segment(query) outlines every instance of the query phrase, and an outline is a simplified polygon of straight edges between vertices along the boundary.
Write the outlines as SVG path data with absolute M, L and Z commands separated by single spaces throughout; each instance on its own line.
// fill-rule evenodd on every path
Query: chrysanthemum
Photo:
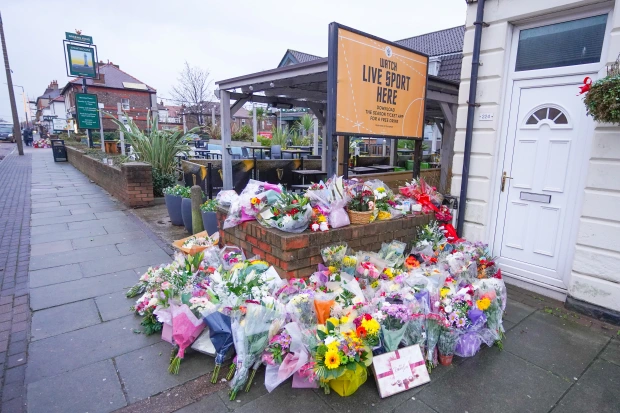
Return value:
M 340 363 L 340 357 L 338 353 L 338 351 L 331 350 L 325 353 L 325 366 L 329 369 L 334 369 L 339 367 Z
M 490 307 L 491 301 L 486 297 L 476 301 L 477 308 L 483 311 L 488 309 Z

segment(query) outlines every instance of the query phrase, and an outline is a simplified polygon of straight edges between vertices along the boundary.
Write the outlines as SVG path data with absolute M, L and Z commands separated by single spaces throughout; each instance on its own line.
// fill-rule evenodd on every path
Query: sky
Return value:
M 362 0 L 262 1 L 186 0 L 113 0 L 99 1 L 77 0 L 0 0 L 0 6 L 14 85 L 23 85 L 29 100 L 36 100 L 52 80 L 58 80 L 61 89 L 67 82 L 62 41 L 66 33 L 81 29 L 82 34 L 92 36 L 98 50 L 99 59 L 120 65 L 121 69 L 157 90 L 158 98 L 171 98 L 170 90 L 176 83 L 185 61 L 209 71 L 211 80 L 217 81 L 276 67 L 288 48 L 320 56 L 327 56 L 328 24 L 334 21 L 374 35 L 393 41 L 464 24 L 466 8 L 465 0 Z M 11 119 L 11 113 L 4 69 L 0 71 L 0 118 Z M 23 120 L 22 88 L 15 87 L 19 119 Z

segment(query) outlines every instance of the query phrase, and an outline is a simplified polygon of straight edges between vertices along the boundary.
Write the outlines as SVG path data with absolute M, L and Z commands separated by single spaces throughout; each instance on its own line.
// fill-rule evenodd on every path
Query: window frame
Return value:
M 598 72 L 604 69 L 608 61 L 608 54 L 610 35 L 613 24 L 613 9 L 608 5 L 600 6 L 587 7 L 579 11 L 569 10 L 557 14 L 552 18 L 546 17 L 539 17 L 527 20 L 520 23 L 515 23 L 512 35 L 511 44 L 511 51 L 508 68 L 511 80 L 516 80 L 533 79 L 543 77 L 567 76 L 586 73 Z M 602 14 L 607 14 L 607 19 L 605 33 L 599 62 L 586 64 L 520 71 L 515 71 L 520 32 L 528 29 L 591 17 L 597 16 Z
M 121 109 L 124 111 L 128 111 L 131 109 L 130 102 L 129 98 L 121 98 Z M 125 101 L 127 101 L 127 106 L 125 106 Z

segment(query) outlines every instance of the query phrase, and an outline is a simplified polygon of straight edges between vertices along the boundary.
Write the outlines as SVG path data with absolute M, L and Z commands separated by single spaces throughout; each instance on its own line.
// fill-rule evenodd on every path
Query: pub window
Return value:
M 543 26 L 520 31 L 517 54 L 515 71 L 523 71 L 595 63 L 600 61 L 607 20 L 607 14 Z

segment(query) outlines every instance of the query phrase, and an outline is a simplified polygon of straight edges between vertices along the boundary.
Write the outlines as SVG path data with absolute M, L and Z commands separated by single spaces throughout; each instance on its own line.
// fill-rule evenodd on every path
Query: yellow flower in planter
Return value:
M 391 217 L 391 213 L 386 211 L 379 211 L 377 218 L 379 220 L 389 220 Z

